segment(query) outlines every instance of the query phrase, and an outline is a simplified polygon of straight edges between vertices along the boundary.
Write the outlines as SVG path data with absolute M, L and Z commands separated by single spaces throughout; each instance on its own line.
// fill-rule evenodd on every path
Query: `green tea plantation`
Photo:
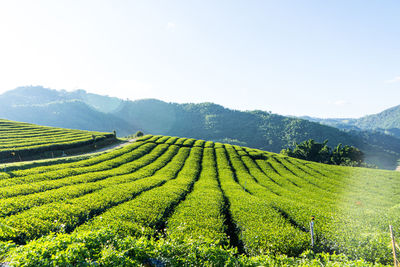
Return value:
M 73 154 L 85 151 L 92 150 L 97 147 L 116 142 L 115 133 L 106 133 L 50 127 L 36 125 L 27 123 L 10 121 L 8 120 L 0 119 L 0 162 L 9 162 L 51 157 L 65 155 L 66 152 Z
M 128 146 L 81 161 L 0 172 L 0 247 L 1 261 L 11 266 L 247 266 L 364 266 L 394 264 L 388 226 L 392 224 L 396 235 L 400 239 L 400 172 L 336 166 L 304 161 L 254 149 L 207 141 L 175 137 L 146 135 Z M 314 217 L 314 245 L 311 247 L 310 218 Z

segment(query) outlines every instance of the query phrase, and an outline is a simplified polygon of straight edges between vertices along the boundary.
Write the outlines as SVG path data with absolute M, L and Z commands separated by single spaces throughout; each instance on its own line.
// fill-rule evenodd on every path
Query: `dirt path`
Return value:
M 124 141 L 121 143 L 114 144 L 107 146 L 101 148 L 90 152 L 76 155 L 74 156 L 80 156 L 89 155 L 97 153 L 102 152 L 109 150 L 118 148 L 123 147 L 137 140 L 136 139 L 136 138 L 125 141 Z

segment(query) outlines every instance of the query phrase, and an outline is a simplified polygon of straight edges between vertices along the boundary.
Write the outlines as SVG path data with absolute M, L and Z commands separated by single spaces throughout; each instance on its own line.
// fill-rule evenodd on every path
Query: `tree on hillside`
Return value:
M 344 147 L 342 144 L 338 144 L 337 147 L 334 148 L 332 152 L 331 160 L 332 164 L 338 165 L 355 166 L 361 166 L 363 165 L 364 157 L 364 153 L 355 147 L 346 145 Z
M 144 135 L 145 134 L 141 131 L 137 131 L 134 136 L 136 137 L 140 137 Z
M 333 150 L 327 146 L 328 140 L 326 140 L 322 143 L 319 143 L 312 139 L 309 139 L 299 144 L 295 143 L 293 148 L 289 148 L 281 150 L 281 154 L 301 159 L 317 162 L 335 165 L 358 166 L 367 166 L 364 162 L 364 156 L 363 152 L 356 148 L 352 146 L 338 144 Z
M 328 163 L 330 159 L 331 149 L 326 145 L 329 140 L 325 140 L 323 143 L 319 143 L 312 139 L 309 139 L 299 144 L 295 143 L 293 150 L 289 148 L 285 150 L 282 150 L 281 154 L 286 154 L 286 155 L 302 159 L 307 160 L 325 163 Z

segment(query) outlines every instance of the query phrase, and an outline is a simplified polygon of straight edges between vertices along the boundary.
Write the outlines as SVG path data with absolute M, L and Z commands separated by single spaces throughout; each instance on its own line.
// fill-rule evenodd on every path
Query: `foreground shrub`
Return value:
M 8 253 L 6 260 L 12 266 L 135 266 L 254 266 L 374 266 L 362 260 L 352 261 L 343 255 L 332 255 L 325 253 L 315 254 L 311 251 L 306 251 L 298 258 L 281 255 L 264 255 L 253 257 L 238 255 L 236 250 L 218 245 L 194 243 L 186 243 L 176 240 L 137 238 L 129 236 L 121 236 L 108 228 L 94 232 L 88 231 L 70 234 L 49 235 L 31 242 L 24 246 L 15 247 L 10 243 L 1 243 L 1 253 Z

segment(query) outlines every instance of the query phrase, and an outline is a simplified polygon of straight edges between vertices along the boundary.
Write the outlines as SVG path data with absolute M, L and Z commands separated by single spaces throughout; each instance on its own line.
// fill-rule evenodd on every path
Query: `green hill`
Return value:
M 41 158 L 42 157 L 47 158 L 56 156 L 60 156 L 66 153 L 71 154 L 79 152 L 88 151 L 92 150 L 96 147 L 100 147 L 117 141 L 113 133 L 109 133 L 93 132 L 60 128 L 48 127 L 0 119 L 0 162 L 7 162 Z
M 44 125 L 59 127 L 109 132 L 115 130 L 118 136 L 130 135 L 140 130 L 146 133 L 189 137 L 246 146 L 276 152 L 288 147 L 295 142 L 299 143 L 305 140 L 313 139 L 319 142 L 329 139 L 328 145 L 333 147 L 340 143 L 357 147 L 366 153 L 366 162 L 376 165 L 381 168 L 395 169 L 400 155 L 400 140 L 396 137 L 377 132 L 373 133 L 365 131 L 356 130 L 348 132 L 332 127 L 302 119 L 283 116 L 262 111 L 241 111 L 228 109 L 212 103 L 188 104 L 167 103 L 159 100 L 151 99 L 132 101 L 126 101 L 116 98 L 87 93 L 83 90 L 78 90 L 73 92 L 59 91 L 38 87 L 21 87 L 0 95 L 0 117 Z
M 281 149 L 291 146 L 295 142 L 299 143 L 305 140 L 313 139 L 321 143 L 328 138 L 330 146 L 335 146 L 340 143 L 357 147 L 365 153 L 367 163 L 376 164 L 381 168 L 394 169 L 397 165 L 397 161 L 400 157 L 400 139 L 379 133 L 372 133 L 360 131 L 347 132 L 336 128 L 307 120 L 283 116 L 262 111 L 240 111 L 228 109 L 212 103 L 188 104 L 167 103 L 160 100 L 148 99 L 135 101 L 125 101 L 114 114 L 121 118 L 130 118 L 143 131 L 147 133 L 189 137 L 252 147 L 279 153 Z
M 400 181 L 400 172 L 336 166 L 304 161 L 260 150 L 208 141 L 164 136 L 145 136 L 136 142 L 123 148 L 85 160 L 0 173 L 0 244 L 3 261 L 18 265 L 36 266 L 55 265 L 165 265 L 169 266 L 196 265 L 267 265 L 300 264 L 317 266 L 334 262 L 344 264 L 363 265 L 363 260 L 388 264 L 392 262 L 388 225 L 392 223 L 396 232 L 400 227 L 398 198 Z M 311 216 L 315 216 L 315 253 L 310 251 L 309 223 Z M 342 253 L 334 257 L 328 253 Z

